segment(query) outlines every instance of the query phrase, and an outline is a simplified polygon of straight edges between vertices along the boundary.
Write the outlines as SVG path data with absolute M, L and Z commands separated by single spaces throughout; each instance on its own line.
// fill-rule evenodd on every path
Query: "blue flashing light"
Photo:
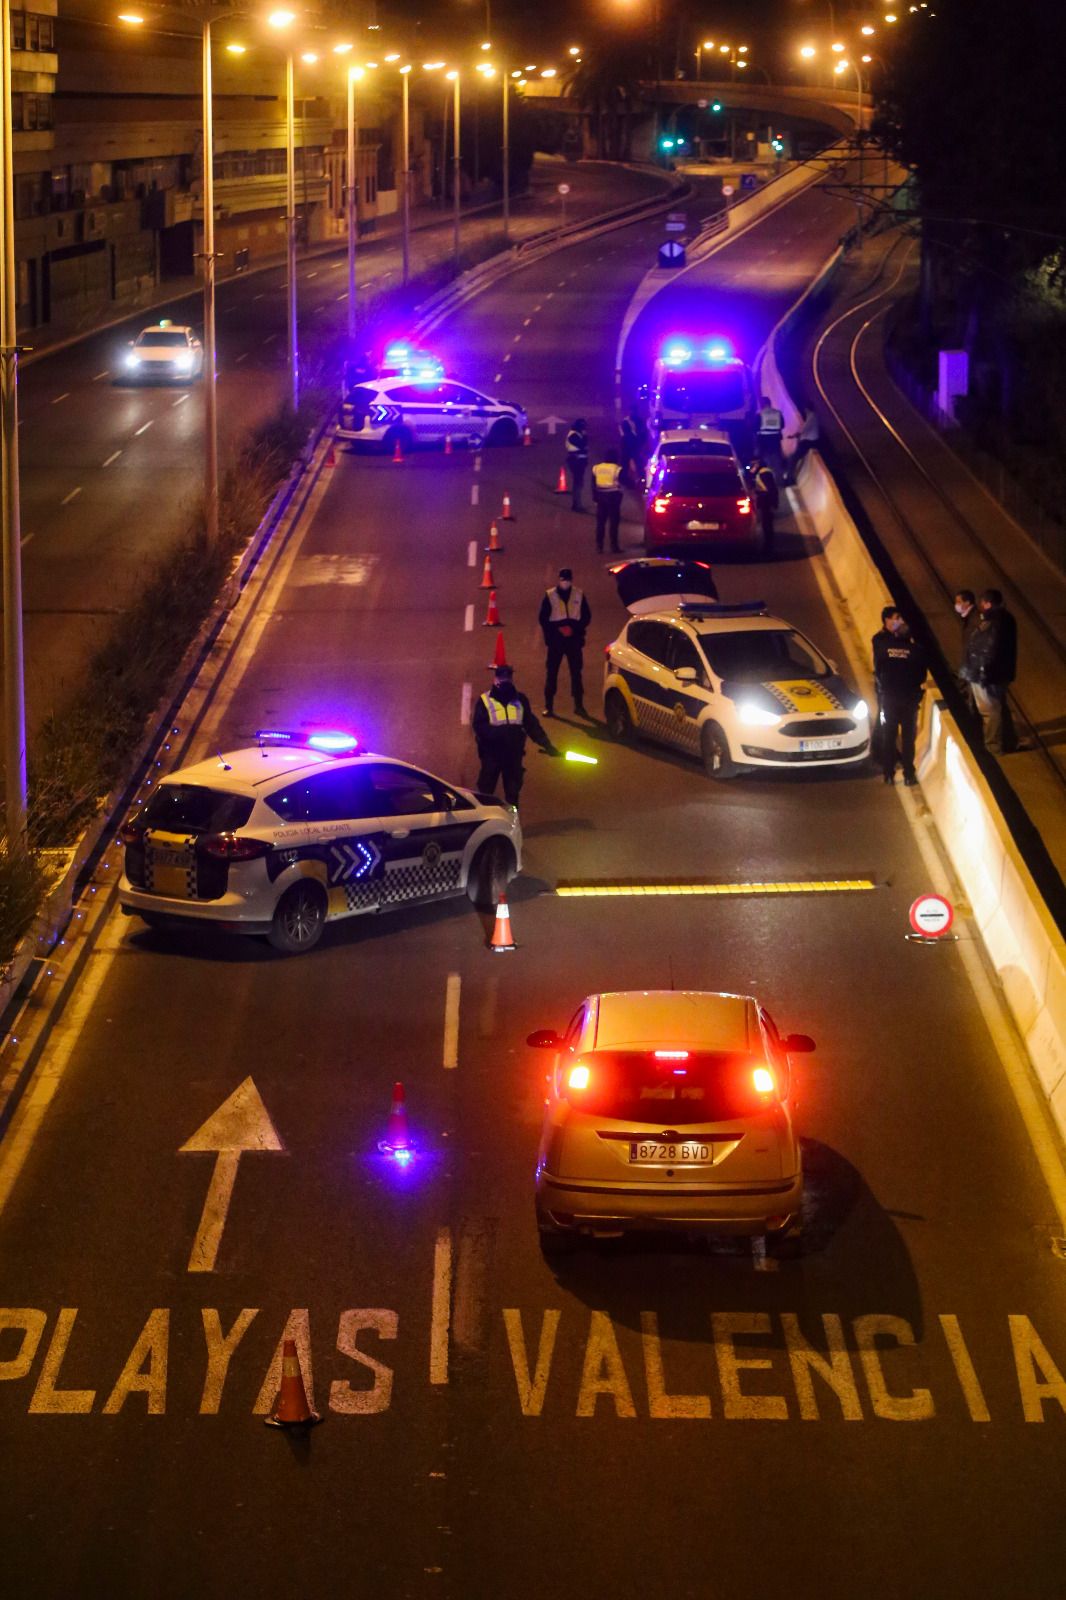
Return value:
M 353 734 L 337 731 L 323 731 L 310 734 L 306 739 L 307 745 L 311 748 L 328 753 L 353 753 L 358 747 L 358 740 Z
M 256 739 L 258 743 L 289 744 L 298 742 L 298 736 L 289 730 L 261 729 L 256 731 Z
M 723 342 L 716 342 L 708 347 L 706 352 L 708 359 L 714 362 L 719 362 L 728 360 L 731 356 L 731 352 L 729 346 Z
M 680 343 L 671 343 L 664 348 L 662 360 L 669 366 L 679 366 L 692 359 L 693 352 L 690 346 Z

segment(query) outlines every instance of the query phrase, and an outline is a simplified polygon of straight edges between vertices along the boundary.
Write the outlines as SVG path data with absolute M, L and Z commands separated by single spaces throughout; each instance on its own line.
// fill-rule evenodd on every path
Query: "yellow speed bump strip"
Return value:
M 672 896 L 720 896 L 809 894 L 872 891 L 878 886 L 872 879 L 781 881 L 727 883 L 674 882 L 640 883 L 621 880 L 584 883 L 563 881 L 556 886 L 555 893 L 561 897 Z

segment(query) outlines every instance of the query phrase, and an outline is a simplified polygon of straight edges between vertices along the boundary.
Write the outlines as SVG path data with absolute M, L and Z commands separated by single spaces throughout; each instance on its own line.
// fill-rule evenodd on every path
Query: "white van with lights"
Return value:
M 704 342 L 673 338 L 665 344 L 656 362 L 648 391 L 649 429 L 656 439 L 667 429 L 724 429 L 738 445 L 745 444 L 753 423 L 756 409 L 753 378 L 747 364 L 735 354 L 723 339 Z

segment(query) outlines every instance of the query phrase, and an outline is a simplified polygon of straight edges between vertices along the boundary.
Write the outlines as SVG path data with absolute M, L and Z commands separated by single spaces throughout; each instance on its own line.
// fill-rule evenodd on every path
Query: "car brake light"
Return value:
M 663 513 L 668 509 L 669 503 L 669 496 L 660 496 L 655 498 L 653 505 L 653 510 L 657 513 Z
M 124 846 L 134 845 L 142 842 L 146 830 L 144 824 L 136 821 L 129 821 L 119 830 L 119 837 Z
M 775 1090 L 775 1082 L 772 1074 L 766 1067 L 755 1067 L 753 1076 L 755 1090 L 761 1094 L 773 1094 Z
M 241 836 L 231 832 L 202 835 L 197 841 L 196 848 L 198 852 L 214 859 L 228 861 L 244 861 L 264 857 L 273 849 L 269 842 Z
M 736 505 L 738 512 L 745 515 L 749 514 L 751 510 L 751 498 L 746 496 L 737 498 Z
M 654 1055 L 655 1059 L 660 1060 L 680 1061 L 689 1059 L 689 1052 L 686 1050 L 655 1050 Z
M 587 1065 L 580 1063 L 573 1066 L 570 1070 L 567 1082 L 569 1090 L 582 1091 L 588 1088 L 590 1079 L 590 1070 Z

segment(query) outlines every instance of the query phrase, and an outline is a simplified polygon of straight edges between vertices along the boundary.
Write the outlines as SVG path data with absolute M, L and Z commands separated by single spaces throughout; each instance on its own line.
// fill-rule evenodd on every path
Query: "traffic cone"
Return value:
M 500 541 L 498 525 L 494 518 L 490 524 L 489 539 L 489 544 L 485 547 L 487 552 L 496 553 L 504 551 L 504 547 Z
M 281 1384 L 273 1411 L 264 1419 L 267 1425 L 284 1428 L 318 1423 L 323 1419 L 312 1410 L 308 1402 L 294 1339 L 287 1338 L 283 1340 Z
M 482 625 L 486 627 L 502 627 L 502 621 L 500 617 L 497 601 L 497 594 L 495 588 L 490 590 L 486 617 Z
M 402 1082 L 395 1082 L 393 1090 L 386 1139 L 386 1143 L 393 1151 L 410 1147 L 406 1107 L 405 1089 Z
M 494 671 L 507 664 L 503 629 L 501 628 L 497 636 L 493 660 L 488 665 L 490 670 Z
M 569 492 L 569 487 L 567 481 L 566 470 L 564 466 L 560 466 L 557 482 L 554 493 L 559 494 L 565 494 Z
M 336 464 L 336 455 L 335 446 L 331 443 L 326 456 L 324 464 L 325 468 L 335 468 Z
M 505 492 L 503 495 L 502 510 L 500 516 L 500 520 L 515 520 L 511 507 L 511 502 L 509 494 Z
M 492 571 L 490 554 L 486 551 L 481 581 L 479 587 L 482 589 L 494 589 L 494 580 Z
M 508 906 L 505 900 L 497 904 L 495 923 L 490 944 L 490 948 L 493 953 L 505 953 L 513 951 L 517 948 L 513 938 Z
M 528 447 L 532 445 L 532 436 L 530 427 L 527 423 L 523 431 L 523 445 Z
M 450 455 L 453 453 L 453 447 L 451 435 L 450 434 L 445 436 L 444 447 L 444 455 Z
M 403 452 L 401 438 L 397 436 L 395 442 L 392 461 L 397 464 L 402 464 L 405 458 Z

